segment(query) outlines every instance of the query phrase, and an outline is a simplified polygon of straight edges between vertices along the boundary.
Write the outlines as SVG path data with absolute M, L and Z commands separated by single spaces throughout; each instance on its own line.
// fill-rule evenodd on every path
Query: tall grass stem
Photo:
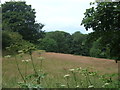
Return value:
M 21 72 L 17 61 L 16 55 L 15 54 L 15 59 L 18 71 L 19 71 L 19 73 L 21 76 L 24 82 L 26 83 L 26 79 L 25 81 L 24 77 Z

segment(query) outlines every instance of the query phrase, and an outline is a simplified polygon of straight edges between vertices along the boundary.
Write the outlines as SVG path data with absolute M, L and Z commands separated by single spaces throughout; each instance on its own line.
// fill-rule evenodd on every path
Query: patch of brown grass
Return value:
M 45 57 L 45 60 L 43 60 L 43 70 L 48 73 L 48 77 L 54 78 L 58 78 L 59 79 L 53 81 L 57 81 L 61 80 L 61 77 L 65 75 L 68 70 L 68 69 L 73 68 L 81 67 L 84 68 L 88 67 L 92 67 L 96 70 L 103 74 L 106 73 L 118 73 L 118 64 L 116 64 L 114 60 L 104 59 L 96 58 L 81 56 L 72 55 L 68 54 L 54 53 L 49 52 L 47 53 L 42 54 L 43 57 Z M 4 85 L 3 87 L 9 88 L 13 87 L 17 87 L 17 82 L 21 81 L 22 80 L 18 72 L 16 64 L 14 58 L 3 58 L 2 63 L 2 69 L 3 81 Z M 20 60 L 25 59 L 31 58 L 28 56 L 30 55 L 25 55 L 24 58 L 18 58 L 19 67 L 20 67 L 22 73 L 24 74 L 25 72 L 25 64 Z M 37 69 L 38 71 L 40 68 L 40 60 L 37 59 L 38 56 L 42 56 L 36 53 L 33 53 L 34 62 Z M 28 74 L 33 72 L 33 68 L 32 67 L 31 62 L 29 62 L 28 69 L 29 67 Z

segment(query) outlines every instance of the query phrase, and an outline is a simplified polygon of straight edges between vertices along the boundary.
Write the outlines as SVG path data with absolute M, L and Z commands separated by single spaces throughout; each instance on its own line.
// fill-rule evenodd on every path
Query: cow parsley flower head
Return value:
M 105 83 L 102 87 L 108 86 L 110 83 Z
M 101 87 L 105 87 L 109 85 L 111 83 L 106 83 Z
M 38 57 L 38 59 L 42 60 L 46 59 L 43 57 Z
M 12 55 L 9 55 L 5 56 L 5 58 L 10 58 L 11 56 Z
M 23 53 L 23 50 L 19 50 L 18 53 Z
M 70 74 L 66 74 L 65 76 L 64 74 L 64 78 L 66 78 L 70 77 Z
M 109 85 L 111 83 L 105 83 L 105 85 Z
M 67 85 L 61 85 L 61 87 L 65 87 Z
M 28 60 L 22 60 L 22 62 L 28 62 L 32 60 L 30 59 L 26 59 Z
M 93 87 L 95 86 L 92 85 L 88 86 L 88 88 L 95 88 Z
M 74 71 L 76 70 L 74 69 L 69 69 L 69 71 L 73 72 Z

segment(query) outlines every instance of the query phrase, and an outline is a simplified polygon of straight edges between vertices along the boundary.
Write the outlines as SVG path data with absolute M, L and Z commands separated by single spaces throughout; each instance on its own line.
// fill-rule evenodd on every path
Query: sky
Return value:
M 89 3 L 92 2 L 94 2 L 94 0 L 21 0 L 22 1 L 26 1 L 26 4 L 31 5 L 32 5 L 32 8 L 35 9 L 36 13 L 36 22 L 41 23 L 45 25 L 43 28 L 43 30 L 48 31 L 46 32 L 51 31 L 57 31 L 55 30 L 63 31 L 67 32 L 71 34 L 77 31 L 81 31 L 79 32 L 86 34 L 92 32 L 92 29 L 88 29 L 90 30 L 86 31 L 83 25 L 82 26 L 80 25 L 83 18 L 84 18 L 84 14 L 86 10 L 87 9 L 91 7 Z M 11 1 L 9 0 L 3 0 L 0 2 L 4 3 L 6 1 Z M 14 1 L 20 1 L 18 0 L 16 0 Z M 11 0 L 13 1 L 15 0 L 13 0 Z

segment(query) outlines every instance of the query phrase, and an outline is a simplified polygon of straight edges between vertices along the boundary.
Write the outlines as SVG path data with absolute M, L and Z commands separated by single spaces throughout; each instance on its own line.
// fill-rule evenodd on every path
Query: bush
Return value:
M 7 47 L 8 47 L 12 44 L 16 42 L 20 42 L 22 39 L 22 37 L 19 33 L 15 32 L 8 31 L 6 30 L 7 31 L 2 31 L 2 49 L 5 50 L 6 48 Z
M 31 43 L 22 39 L 22 37 L 19 33 L 15 32 L 7 31 L 3 31 L 2 34 L 3 34 L 2 37 L 3 41 L 2 39 L 2 44 L 3 48 L 2 46 L 3 50 L 3 56 L 7 54 L 13 54 L 11 55 L 16 54 L 19 50 L 28 49 L 26 48 L 30 47 L 35 45 Z

